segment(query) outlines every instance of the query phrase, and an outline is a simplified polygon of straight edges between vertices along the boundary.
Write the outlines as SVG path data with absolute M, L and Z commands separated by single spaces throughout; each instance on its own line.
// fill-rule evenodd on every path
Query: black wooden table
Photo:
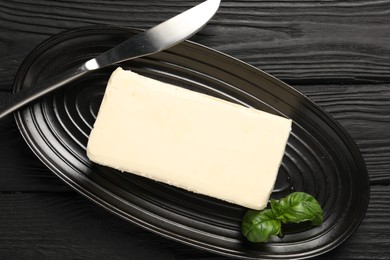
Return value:
M 345 1 L 324 0 L 320 1 L 223 1 L 219 12 L 205 29 L 190 39 L 247 62 L 285 81 L 311 98 L 338 120 L 353 137 L 362 153 L 368 168 L 371 186 L 371 196 L 367 213 L 359 229 L 342 246 L 318 258 L 323 259 L 390 259 L 390 31 L 390 1 L 363 0 Z M 144 230 L 109 213 L 66 186 L 39 161 L 22 138 L 11 115 L 0 121 L 0 259 L 221 259 L 222 257 L 198 250 L 166 239 Z M 106 24 L 127 27 L 148 28 L 200 2 L 171 0 L 123 1 L 90 0 L 70 1 L 55 1 L 1 0 L 0 5 L 0 98 L 10 93 L 15 75 L 22 61 L 31 50 L 48 37 L 64 30 L 92 24 Z

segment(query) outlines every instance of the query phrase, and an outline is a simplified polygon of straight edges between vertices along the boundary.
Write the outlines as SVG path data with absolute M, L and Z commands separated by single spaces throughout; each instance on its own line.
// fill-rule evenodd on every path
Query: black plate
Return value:
M 16 120 L 23 136 L 36 155 L 59 177 L 79 192 L 105 208 L 138 225 L 169 238 L 203 249 L 225 255 L 249 258 L 306 258 L 321 254 L 334 248 L 347 239 L 358 227 L 365 214 L 369 197 L 369 187 L 367 170 L 359 151 L 351 138 L 336 121 L 302 94 L 285 84 L 265 73 L 240 61 L 195 43 L 185 42 L 167 51 L 121 64 L 121 66 L 144 75 L 228 100 L 291 118 L 294 122 L 274 192 L 271 197 L 278 198 L 294 191 L 304 191 L 315 196 L 322 205 L 325 213 L 323 226 L 315 227 L 305 224 L 285 227 L 285 236 L 264 244 L 254 244 L 247 242 L 240 232 L 241 219 L 246 209 L 146 179 L 92 164 L 86 157 L 85 148 L 90 131 L 95 119 L 108 78 L 115 66 L 88 75 L 16 114 Z M 50 38 L 34 50 L 26 59 L 18 72 L 14 87 L 15 91 L 22 89 L 84 61 L 119 43 L 139 30 L 102 27 L 89 27 L 65 32 Z

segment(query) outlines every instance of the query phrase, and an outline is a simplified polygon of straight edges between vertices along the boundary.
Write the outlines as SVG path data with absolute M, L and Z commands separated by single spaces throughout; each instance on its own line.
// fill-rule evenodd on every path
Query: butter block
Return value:
M 96 163 L 172 185 L 197 193 L 213 197 L 249 208 L 260 209 L 266 207 L 275 182 L 291 129 L 291 120 L 251 108 L 246 107 L 149 78 L 119 68 L 114 71 L 109 80 L 97 118 L 89 138 L 87 149 L 87 155 L 90 160 Z

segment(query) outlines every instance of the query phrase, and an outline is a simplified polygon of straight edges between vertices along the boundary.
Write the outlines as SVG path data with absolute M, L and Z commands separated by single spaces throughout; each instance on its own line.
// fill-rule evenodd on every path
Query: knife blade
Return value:
M 220 4 L 220 0 L 207 0 L 195 6 L 190 9 L 171 18 L 146 31 L 140 33 L 120 44 L 94 58 L 87 61 L 79 66 L 58 75 L 50 78 L 39 84 L 14 93 L 0 103 L 0 119 L 22 107 L 55 90 L 69 83 L 91 71 L 102 68 L 128 60 L 156 53 L 171 47 L 187 39 L 203 28 L 214 15 L 218 9 Z

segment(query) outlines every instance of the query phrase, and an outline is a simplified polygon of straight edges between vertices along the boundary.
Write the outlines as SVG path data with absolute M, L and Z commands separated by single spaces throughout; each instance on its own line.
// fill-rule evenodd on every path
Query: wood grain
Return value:
M 195 36 L 191 40 L 226 53 L 266 71 L 290 84 L 305 94 L 333 116 L 344 127 L 357 143 L 368 167 L 371 184 L 371 198 L 366 217 L 357 232 L 340 247 L 317 259 L 390 259 L 390 208 L 388 202 L 390 192 L 390 92 L 390 0 L 328 0 L 312 1 L 308 0 L 234 1 L 223 0 L 218 13 L 205 29 Z M 126 222 L 98 207 L 66 186 L 37 159 L 23 140 L 12 117 L 11 115 L 0 122 L 0 259 L 224 259 L 160 237 Z M 147 29 L 201 1 L 157 0 L 137 1 L 109 0 L 50 1 L 5 0 L 0 2 L 0 98 L 10 93 L 17 69 L 30 51 L 50 36 L 65 30 L 87 25 L 100 24 L 142 28 Z
M 276 76 L 291 83 L 322 84 L 326 83 L 389 82 L 390 56 L 390 1 L 222 1 L 219 12 L 206 28 L 192 39 L 243 60 Z M 150 5 L 145 5 L 135 1 L 79 1 L 61 2 L 40 0 L 38 1 L 0 1 L 0 20 L 1 42 L 0 55 L 5 58 L 4 63 L 10 75 L 14 74 L 23 57 L 35 46 L 47 37 L 63 30 L 93 24 L 108 24 L 129 27 L 148 28 L 197 3 L 193 1 L 150 1 Z M 7 79 L 11 82 L 11 75 Z
M 390 177 L 389 173 L 390 165 L 390 113 L 390 85 L 382 84 L 374 85 L 325 85 L 295 86 L 295 88 L 301 91 L 334 117 L 347 131 L 356 142 L 365 160 L 369 173 L 371 183 L 385 183 L 390 184 Z
M 44 193 L 0 193 L 0 204 L 2 208 L 0 212 L 0 259 L 130 259 L 183 259 L 181 255 L 188 259 L 214 255 L 182 245 L 144 230 L 121 219 L 105 211 L 73 191 L 65 196 L 60 192 L 48 192 Z
M 99 259 L 126 259 L 130 256 L 138 259 L 225 259 L 206 252 L 199 251 L 164 238 L 139 228 L 109 213 L 75 193 L 70 193 L 65 197 L 59 192 L 50 193 L 0 193 L 0 204 L 2 208 L 0 215 L 0 228 L 1 232 L 0 241 L 0 258 L 13 257 L 17 259 L 25 259 L 29 257 L 33 259 L 64 259 L 76 257 L 78 259 L 91 259 L 91 256 L 99 256 Z M 345 259 L 349 257 L 355 259 L 388 259 L 390 255 L 390 248 L 386 245 L 390 244 L 390 225 L 383 226 L 383 219 L 390 216 L 390 207 L 387 202 L 390 192 L 390 186 L 375 186 L 371 192 L 371 201 L 364 221 L 355 234 L 337 249 L 320 257 L 319 259 Z M 134 239 L 133 233 L 137 234 L 136 241 L 128 241 Z M 380 252 L 374 249 L 381 248 Z
M 61 181 L 41 163 L 29 148 L 23 139 L 12 116 L 9 116 L 0 121 L 0 188 L 0 192 L 53 191 L 69 191 L 70 189 L 63 185 Z
M 365 219 L 354 235 L 341 246 L 335 250 L 319 258 L 322 259 L 345 259 L 349 258 L 354 259 L 390 259 L 390 250 L 387 249 L 390 241 L 390 225 L 384 225 L 384 221 L 390 217 L 390 206 L 388 202 L 388 199 L 390 195 L 390 186 L 372 186 L 371 193 L 370 202 Z
M 369 173 L 371 183 L 390 184 L 390 176 L 389 172 L 390 166 L 390 127 L 390 85 L 383 84 L 369 85 L 362 85 L 313 85 L 309 86 L 305 85 L 295 85 L 294 87 L 306 95 L 334 117 L 346 130 L 352 137 L 361 151 L 366 163 Z M 0 148 L 0 153 L 13 153 L 12 158 L 19 160 L 26 158 L 21 162 L 12 161 L 0 158 L 0 170 L 6 176 L 7 182 L 0 183 L 0 191 L 7 191 L 14 190 L 23 191 L 34 189 L 45 191 L 56 189 L 58 183 L 56 177 L 48 171 L 44 165 L 38 161 L 28 148 L 16 127 L 11 116 L 4 121 L 0 121 L 0 143 L 3 144 Z M 41 178 L 47 180 L 47 182 L 40 182 Z M 31 172 L 26 170 L 31 168 Z

